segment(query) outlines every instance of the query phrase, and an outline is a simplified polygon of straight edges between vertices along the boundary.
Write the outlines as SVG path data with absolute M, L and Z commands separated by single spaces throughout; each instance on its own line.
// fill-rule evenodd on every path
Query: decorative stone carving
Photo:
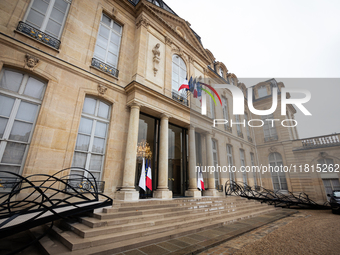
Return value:
M 99 84 L 98 83 L 97 89 L 100 94 L 103 95 L 106 93 L 107 89 L 107 87 L 103 85 Z
M 39 61 L 39 58 L 36 57 L 32 55 L 28 54 L 25 55 L 25 61 L 24 59 L 25 64 L 25 68 L 27 68 L 31 70 L 33 70 L 35 68 Z
M 193 57 L 189 55 L 188 57 L 189 63 L 193 63 L 194 62 L 194 58 Z
M 173 44 L 171 43 L 173 43 L 171 38 L 167 37 L 165 37 L 165 43 L 170 46 Z
M 177 48 L 177 47 L 173 45 L 172 50 L 173 53 L 181 57 L 183 57 L 183 52 L 181 48 Z
M 141 25 L 145 27 L 146 28 L 148 28 L 150 24 L 149 20 L 142 16 L 137 20 L 136 25 L 136 26 L 138 29 Z
M 153 53 L 153 67 L 154 75 L 155 77 L 157 73 L 160 60 L 160 53 L 159 46 L 160 48 L 160 43 L 157 43 L 153 49 L 152 51 Z
M 326 158 L 327 157 L 327 153 L 325 152 L 320 152 L 319 155 L 319 157 L 324 158 Z
M 271 146 L 268 150 L 270 151 L 268 152 L 277 152 L 277 148 L 275 146 Z

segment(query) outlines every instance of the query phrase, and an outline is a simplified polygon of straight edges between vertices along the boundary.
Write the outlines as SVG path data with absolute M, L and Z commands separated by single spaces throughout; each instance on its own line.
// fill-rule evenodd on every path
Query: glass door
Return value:
M 180 127 L 170 124 L 169 123 L 168 148 L 168 184 L 169 190 L 173 191 L 173 197 L 183 196 L 186 188 L 186 178 L 187 160 L 186 145 L 187 141 L 186 137 L 186 130 Z

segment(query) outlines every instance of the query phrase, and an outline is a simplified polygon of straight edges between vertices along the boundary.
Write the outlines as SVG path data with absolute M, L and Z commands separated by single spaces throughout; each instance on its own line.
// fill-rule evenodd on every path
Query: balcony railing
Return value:
M 239 131 L 237 131 L 237 135 L 241 138 L 244 138 L 243 133 Z
M 250 136 L 246 137 L 248 138 L 248 141 L 252 143 L 253 141 L 253 140 Z
M 173 99 L 178 102 L 186 106 L 190 105 L 188 103 L 188 98 L 187 100 L 186 95 L 181 93 L 181 94 L 174 90 L 172 90 L 172 99 Z
M 225 124 L 225 130 L 231 133 L 232 133 L 232 129 L 229 125 Z
M 319 147 L 325 147 L 337 145 L 340 145 L 340 141 L 339 134 L 335 135 L 332 135 L 322 136 L 304 139 L 301 140 L 303 149 L 304 148 Z
M 60 46 L 60 40 L 41 31 L 26 23 L 22 21 L 20 21 L 17 27 L 17 31 L 21 32 L 29 36 L 58 50 Z
M 278 136 L 276 135 L 272 135 L 274 136 L 266 137 L 264 138 L 264 142 L 275 141 L 279 140 L 278 139 Z
M 91 65 L 96 68 L 100 69 L 100 70 L 113 76 L 117 78 L 118 78 L 119 70 L 116 69 L 116 68 L 109 65 L 95 58 L 92 58 L 92 60 Z

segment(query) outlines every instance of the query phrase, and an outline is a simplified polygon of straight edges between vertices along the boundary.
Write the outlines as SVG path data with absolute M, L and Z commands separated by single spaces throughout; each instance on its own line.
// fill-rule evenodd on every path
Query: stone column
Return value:
M 158 185 L 157 189 L 153 194 L 154 198 L 168 199 L 172 198 L 172 193 L 168 188 L 168 135 L 168 131 L 169 125 L 168 124 L 169 116 L 162 113 L 161 117 L 160 130 L 159 155 L 159 159 L 158 178 Z
M 136 165 L 137 147 L 138 137 L 139 121 L 140 105 L 134 104 L 131 106 L 130 117 L 127 142 L 125 160 L 123 177 L 123 181 L 121 190 L 117 192 L 117 199 L 124 200 L 139 200 L 139 192 L 135 190 L 134 182 L 135 182 Z
M 202 192 L 197 189 L 197 185 L 196 160 L 196 155 L 195 134 L 195 127 L 192 125 L 190 125 L 188 139 L 189 137 L 189 144 L 188 148 L 189 152 L 189 162 L 188 166 L 189 182 L 189 189 L 185 192 L 185 196 L 197 197 L 201 197 L 201 193 Z
M 207 172 L 209 168 L 208 179 L 208 189 L 204 191 L 204 195 L 207 196 L 215 196 L 217 195 L 217 191 L 215 188 L 215 178 L 214 173 L 211 172 L 209 166 L 213 166 L 214 164 L 213 160 L 212 143 L 212 136 L 210 132 L 209 132 L 207 133 L 206 134 L 206 144 L 207 162 Z

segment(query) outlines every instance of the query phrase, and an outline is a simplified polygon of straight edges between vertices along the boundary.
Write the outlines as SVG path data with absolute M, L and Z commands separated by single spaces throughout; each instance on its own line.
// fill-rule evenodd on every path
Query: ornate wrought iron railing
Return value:
M 184 105 L 189 106 L 188 100 L 185 94 L 183 93 L 178 93 L 177 91 L 173 90 L 172 91 L 172 99 L 173 99 L 178 102 Z
M 0 238 L 40 225 L 65 217 L 102 207 L 112 205 L 113 200 L 109 197 L 100 193 L 98 185 L 104 185 L 96 182 L 94 177 L 88 170 L 81 168 L 70 168 L 59 171 L 52 175 L 40 174 L 36 174 L 25 177 L 19 175 L 11 172 L 0 171 L 0 192 L 2 188 L 6 193 L 0 194 Z M 88 178 L 78 174 L 69 174 L 71 169 L 81 170 L 87 172 Z
M 241 138 L 244 138 L 243 133 L 241 131 L 237 131 L 237 135 Z
M 54 48 L 58 50 L 61 42 L 56 38 L 48 34 L 41 31 L 26 23 L 22 21 L 20 21 L 17 27 L 17 31 L 19 31 L 25 34 Z
M 317 209 L 330 209 L 329 205 L 326 203 L 322 205 L 318 204 L 309 198 L 307 194 L 303 193 L 293 193 L 289 191 L 272 190 L 264 188 L 260 186 L 251 187 L 245 183 L 240 183 L 230 180 L 225 183 L 225 191 L 226 195 L 234 195 L 250 199 L 256 200 L 267 203 L 276 207 L 288 207 L 288 208 L 293 206 L 298 207 L 305 207 Z
M 111 66 L 95 58 L 92 58 L 92 60 L 91 65 L 96 68 L 100 69 L 100 70 L 113 76 L 117 78 L 118 78 L 119 70 L 114 67 Z
M 232 133 L 232 129 L 229 125 L 225 124 L 225 130 L 231 133 Z

